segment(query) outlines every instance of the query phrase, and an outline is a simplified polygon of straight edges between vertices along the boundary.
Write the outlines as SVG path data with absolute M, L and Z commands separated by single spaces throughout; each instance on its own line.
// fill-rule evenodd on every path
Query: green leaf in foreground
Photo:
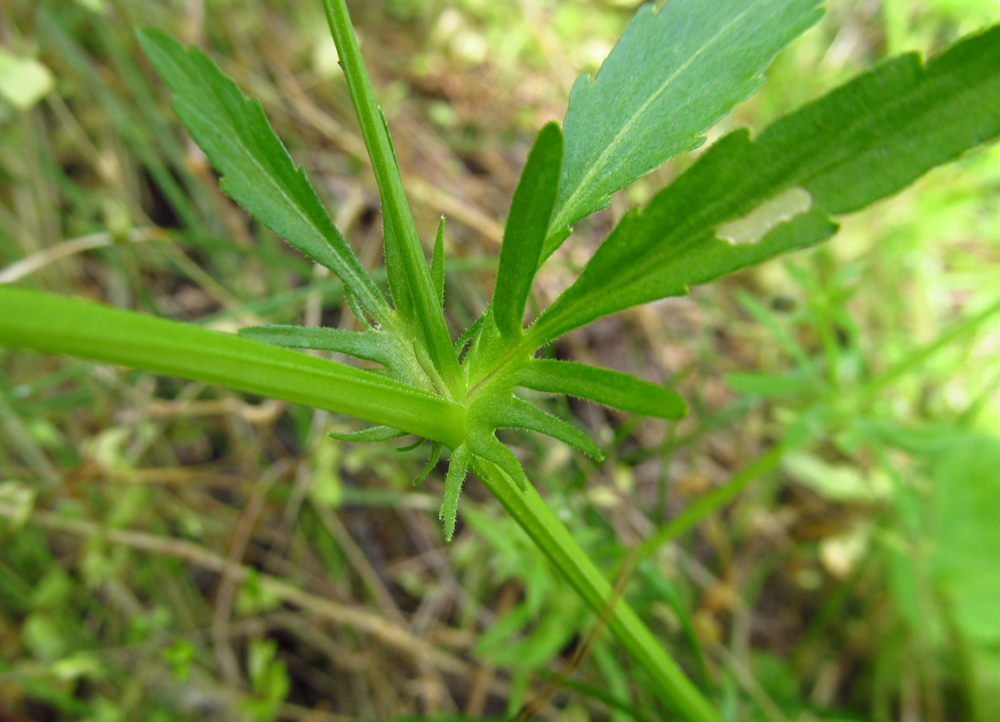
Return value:
M 686 415 L 687 405 L 683 398 L 674 391 L 622 373 L 590 366 L 581 363 L 555 360 L 532 360 L 516 372 L 514 380 L 517 385 L 542 392 L 568 395 L 591 400 L 603 405 L 630 412 L 666 419 L 678 419 Z
M 540 132 L 529 155 L 513 198 L 504 234 L 492 307 L 497 328 L 505 338 L 515 338 L 521 335 L 525 306 L 540 258 L 558 187 L 563 149 L 562 134 L 557 123 L 549 123 Z
M 452 452 L 446 477 L 445 494 L 439 514 L 439 518 L 444 522 L 445 537 L 448 542 L 452 540 L 456 526 L 458 505 L 463 483 L 466 476 L 470 460 L 469 446 L 463 443 Z
M 601 316 L 664 297 L 685 294 L 690 285 L 703 283 L 785 252 L 803 248 L 827 238 L 837 230 L 829 216 L 854 211 L 902 189 L 925 172 L 1000 134 L 1000 26 L 958 43 L 924 67 L 918 54 L 910 54 L 891 60 L 770 126 L 754 141 L 745 128 L 730 134 L 711 147 L 693 167 L 657 195 L 644 210 L 628 213 L 590 261 L 578 280 L 537 320 L 530 332 L 537 346 Z
M 821 17 L 818 0 L 671 0 L 658 13 L 650 3 L 640 8 L 593 80 L 582 75 L 573 86 L 564 125 L 565 156 L 559 193 L 542 259 L 547 258 L 563 240 L 568 226 L 608 204 L 611 195 L 679 153 L 693 149 L 705 141 L 702 134 L 761 85 L 763 71 L 782 48 Z
M 255 217 L 294 247 L 335 273 L 372 316 L 384 323 L 391 309 L 327 214 L 301 167 L 296 165 L 268 123 L 259 101 L 245 96 L 234 82 L 197 48 L 186 50 L 172 38 L 158 31 L 148 29 L 139 32 L 139 41 L 159 73 L 175 93 L 173 108 L 195 140 L 222 175 L 221 188 Z
M 296 326 L 292 325 L 274 325 L 270 326 L 248 327 L 239 329 L 238 333 L 241 337 L 288 348 L 320 350 L 341 353 L 389 366 L 393 357 L 391 347 L 395 345 L 394 340 L 383 333 L 372 330 L 361 332 L 355 332 L 337 328 Z
M 439 305 L 443 308 L 444 304 L 445 268 L 444 238 L 445 222 L 445 216 L 442 215 L 439 221 L 432 258 L 431 271 L 432 279 L 435 295 L 439 301 Z
M 493 424 L 498 428 L 519 428 L 544 434 L 561 441 L 587 454 L 598 461 L 603 461 L 604 455 L 588 436 L 568 423 L 516 397 L 512 397 L 497 406 Z
M 368 371 L 192 325 L 29 290 L 0 286 L 0 345 L 22 347 L 75 356 L 228 387 L 250 393 L 300 403 L 371 421 L 456 446 L 465 437 L 465 410 L 461 406 Z

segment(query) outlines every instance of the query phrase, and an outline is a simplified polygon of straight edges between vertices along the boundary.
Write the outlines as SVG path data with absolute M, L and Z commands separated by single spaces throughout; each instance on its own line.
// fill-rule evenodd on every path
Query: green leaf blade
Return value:
M 603 461 L 605 455 L 588 436 L 570 424 L 516 397 L 512 397 L 496 409 L 495 425 L 500 428 L 519 428 L 544 434 L 561 441 L 569 445 L 599 461 Z
M 440 307 L 444 308 L 445 286 L 445 264 L 444 241 L 445 217 L 443 214 L 439 221 L 432 258 L 431 271 L 432 278 L 435 294 Z
M 530 153 L 512 201 L 502 244 L 492 308 L 497 327 L 504 338 L 515 338 L 521 335 L 525 306 L 539 262 L 558 188 L 563 150 L 562 132 L 555 122 L 546 125 L 540 132 Z
M 459 500 L 463 484 L 468 471 L 470 460 L 470 452 L 468 444 L 462 444 L 452 452 L 446 477 L 444 498 L 439 513 L 439 519 L 444 522 L 445 539 L 450 542 L 453 538 L 457 520 L 457 513 Z
M 239 336 L 261 342 L 288 348 L 320 350 L 341 353 L 389 366 L 392 360 L 391 341 L 384 333 L 374 331 L 356 332 L 335 328 L 286 325 L 273 325 L 241 328 L 238 332 Z
M 266 119 L 259 101 L 247 97 L 206 55 L 196 48 L 188 50 L 164 33 L 146 28 L 138 33 L 140 43 L 159 73 L 175 93 L 174 109 L 195 140 L 223 176 L 220 185 L 224 192 L 291 245 L 335 273 L 375 318 L 385 321 L 389 308 L 381 294 L 329 217 L 301 167 L 296 165 Z
M 918 53 L 909 53 L 884 63 L 769 127 L 756 142 L 757 154 L 750 162 L 784 156 L 789 148 L 801 147 L 791 182 L 802 186 L 812 195 L 815 205 L 832 214 L 850 213 L 901 190 L 935 166 L 956 159 L 965 152 L 1000 135 L 1000 25 L 963 39 L 924 65 Z M 822 142 L 814 129 L 823 128 Z
M 328 436 L 338 441 L 351 443 L 364 442 L 382 442 L 391 440 L 406 435 L 406 432 L 390 427 L 381 425 L 377 425 L 354 432 L 328 432 Z
M 442 448 L 442 444 L 439 442 L 433 442 L 431 452 L 427 462 L 418 475 L 413 481 L 413 485 L 419 484 L 421 482 L 430 474 L 439 461 Z
M 532 360 L 517 372 L 515 383 L 522 387 L 547 393 L 563 394 L 591 400 L 603 405 L 638 414 L 673 420 L 682 418 L 687 413 L 687 405 L 683 398 L 674 391 L 620 372 L 590 366 L 576 362 L 547 360 Z
M 401 430 L 456 446 L 466 438 L 464 407 L 368 371 L 192 325 L 108 307 L 85 301 L 0 285 L 0 344 L 69 355 L 222 386 L 246 392 L 321 408 Z
M 468 443 L 473 456 L 493 463 L 511 479 L 519 489 L 526 490 L 529 486 L 529 482 L 522 466 L 514 453 L 497 438 L 493 431 L 473 428 L 470 432 Z
M 557 248 L 567 227 L 608 204 L 611 195 L 679 153 L 693 149 L 704 141 L 703 133 L 760 86 L 763 71 L 780 49 L 818 20 L 822 13 L 818 0 L 721 0 L 707 4 L 701 0 L 672 0 L 657 13 L 651 5 L 642 6 L 593 80 L 582 75 L 573 86 L 564 126 L 566 149 L 560 190 L 543 258 Z
M 714 144 L 687 172 L 658 194 L 643 211 L 627 214 L 589 262 L 578 280 L 542 315 L 531 329 L 532 342 L 540 345 L 601 316 L 664 297 L 686 293 L 688 286 L 702 283 L 781 254 L 813 245 L 831 236 L 837 228 L 829 216 L 853 211 L 898 191 L 933 167 L 1000 135 L 1000 26 L 961 42 L 924 67 L 914 54 L 889 61 L 773 124 L 754 141 L 745 128 L 734 132 Z

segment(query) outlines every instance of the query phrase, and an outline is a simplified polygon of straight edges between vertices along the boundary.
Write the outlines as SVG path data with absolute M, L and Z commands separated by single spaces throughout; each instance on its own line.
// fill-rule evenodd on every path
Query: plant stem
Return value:
M 12 287 L 0 287 L 0 345 L 19 346 L 80 357 L 223 386 L 251 393 L 313 406 L 393 427 L 456 446 L 465 438 L 465 411 L 462 406 L 395 381 L 350 366 L 188 324 L 117 309 L 85 301 Z
M 600 615 L 612 598 L 612 586 L 593 563 L 531 485 L 522 491 L 491 463 L 475 460 L 473 466 L 482 482 L 562 573 L 592 611 Z M 690 722 L 723 722 L 709 702 L 662 647 L 652 633 L 626 602 L 618 600 L 608 620 L 609 629 L 652 678 L 662 701 Z
M 445 320 L 437 303 L 429 270 L 405 194 L 395 153 L 384 117 L 377 103 L 360 51 L 344 0 L 324 0 L 327 18 L 341 61 L 364 141 L 371 160 L 390 233 L 386 233 L 385 244 L 397 244 L 408 289 L 392 288 L 393 294 L 408 293 L 432 359 L 451 389 L 461 389 L 464 385 Z M 387 251 L 387 264 L 392 256 Z

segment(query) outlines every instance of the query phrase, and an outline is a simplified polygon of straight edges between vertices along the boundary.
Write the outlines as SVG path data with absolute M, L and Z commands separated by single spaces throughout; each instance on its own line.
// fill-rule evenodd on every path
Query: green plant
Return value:
M 744 129 L 721 138 L 679 179 L 620 221 L 572 286 L 524 330 L 522 317 L 538 267 L 570 236 L 572 225 L 608 204 L 611 195 L 675 155 L 698 147 L 705 131 L 760 85 L 760 74 L 777 52 L 820 17 L 818 0 L 732 0 L 709 8 L 692 0 L 673 0 L 660 11 L 642 8 L 594 79 L 581 78 L 574 87 L 564 125 L 548 124 L 538 135 L 511 204 L 492 303 L 480 319 L 453 343 L 444 312 L 443 221 L 429 265 L 410 214 L 385 119 L 377 106 L 343 2 L 327 0 L 326 10 L 382 198 L 389 300 L 364 269 L 267 123 L 259 103 L 249 99 L 204 55 L 151 30 L 140 35 L 146 51 L 175 94 L 176 112 L 223 176 L 221 187 L 265 225 L 340 278 L 362 332 L 281 326 L 245 329 L 239 337 L 21 289 L 0 288 L 0 342 L 143 368 L 333 410 L 378 424 L 340 439 L 380 442 L 411 433 L 432 443 L 428 474 L 445 446 L 452 450 L 441 513 L 448 539 L 454 531 L 461 487 L 470 467 L 560 570 L 591 609 L 602 610 L 612 593 L 608 583 L 533 489 L 518 459 L 494 435 L 498 428 L 515 427 L 547 434 L 600 459 L 601 449 L 577 428 L 514 396 L 515 387 L 582 397 L 630 412 L 672 419 L 684 414 L 684 401 L 673 391 L 626 375 L 569 362 L 535 359 L 537 351 L 569 331 L 627 307 L 686 292 L 688 287 L 829 238 L 837 228 L 830 217 L 857 210 L 906 186 L 921 174 L 1000 134 L 1000 28 L 964 40 L 925 67 L 914 54 L 891 61 L 772 125 L 754 140 Z M 626 604 L 616 603 L 608 626 L 652 678 L 664 702 L 691 720 L 718 720 L 718 715 Z M 363 369 L 298 353 L 289 348 L 333 351 L 376 363 L 381 369 Z
M 783 469 L 787 478 L 834 506 L 864 508 L 867 513 L 821 544 L 820 555 L 842 580 L 842 586 L 824 602 L 795 657 L 798 663 L 788 674 L 806 674 L 823 656 L 816 647 L 843 643 L 836 638 L 855 623 L 863 628 L 870 644 L 871 718 L 885 718 L 904 687 L 919 678 L 923 697 L 918 704 L 930 717 L 939 708 L 966 709 L 969 720 L 995 717 L 996 668 L 993 646 L 997 637 L 994 570 L 978 567 L 997 543 L 993 510 L 1000 491 L 992 469 L 1000 441 L 975 419 L 997 386 L 995 363 L 976 370 L 968 352 L 1000 313 L 998 299 L 954 322 L 941 335 L 924 344 L 905 337 L 899 361 L 883 367 L 858 320 L 865 315 L 847 302 L 879 282 L 872 275 L 870 254 L 832 273 L 828 249 L 787 266 L 797 289 L 781 289 L 809 302 L 779 311 L 742 292 L 736 298 L 789 368 L 781 373 L 731 373 L 729 385 L 763 404 L 761 410 L 778 427 L 784 453 L 757 460 Z M 943 378 L 960 380 L 971 392 L 951 405 L 943 403 L 934 372 L 916 373 L 936 361 L 946 364 Z M 924 402 L 913 420 L 900 421 L 899 402 L 912 394 L 915 386 Z M 811 349 L 799 341 L 801 328 L 817 329 L 822 340 Z M 876 579 L 877 595 L 859 593 L 866 572 Z M 932 185 L 923 188 L 923 196 L 933 195 Z

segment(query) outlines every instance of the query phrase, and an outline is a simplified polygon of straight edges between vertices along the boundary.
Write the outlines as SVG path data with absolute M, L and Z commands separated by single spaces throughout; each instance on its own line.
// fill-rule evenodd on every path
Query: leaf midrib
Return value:
M 719 31 L 684 63 L 665 79 L 657 89 L 626 122 L 605 149 L 591 165 L 563 206 L 551 228 L 560 229 L 566 224 L 564 217 L 572 209 L 578 198 L 588 186 L 598 171 L 621 144 L 624 138 L 635 126 L 641 116 L 666 92 L 667 88 L 699 58 L 705 51 L 716 43 L 720 37 L 727 33 L 733 25 L 761 3 L 757 2 L 748 7 L 723 26 Z M 597 83 L 596 79 L 592 83 Z
M 916 84 L 886 104 L 877 113 L 860 115 L 844 126 L 838 134 L 814 146 L 812 150 L 787 161 L 782 170 L 775 172 L 776 176 L 785 176 L 784 181 L 777 184 L 777 192 L 797 184 L 808 185 L 809 181 L 822 175 L 855 155 L 856 151 L 843 145 L 840 140 L 853 134 L 858 127 L 872 121 L 873 117 L 892 115 L 902 105 L 908 104 L 910 100 L 928 94 L 954 74 L 954 69 L 937 77 L 931 76 L 936 58 L 929 63 L 921 63 L 919 70 L 921 75 Z M 690 251 L 695 242 L 705 239 L 708 234 L 705 230 L 683 235 L 680 242 L 672 245 L 668 253 L 656 254 L 655 261 L 650 258 L 648 263 L 616 275 L 613 283 L 596 291 L 588 291 L 570 302 L 554 319 L 558 327 L 560 320 L 573 316 L 574 310 L 587 303 L 595 294 L 610 295 L 630 286 L 653 265 L 663 265 L 667 256 L 676 256 Z M 920 125 L 922 119 L 939 107 L 938 102 L 920 107 L 920 112 L 913 115 L 901 129 L 907 129 Z M 809 166 L 809 162 L 801 159 L 827 153 L 831 156 L 829 160 L 814 167 L 804 176 L 795 172 L 795 167 Z M 725 201 L 721 200 L 706 207 L 697 217 L 711 216 L 711 211 Z M 704 225 L 704 221 L 689 219 L 687 225 L 694 228 Z M 841 215 L 853 212 L 849 210 L 831 215 Z M 889 62 L 900 62 L 904 55 Z M 737 195 L 746 191 L 739 189 Z M 758 137 L 753 143 L 761 142 Z M 714 227 L 709 231 L 714 234 Z
M 311 218 L 299 202 L 285 191 L 283 185 L 275 181 L 273 174 L 268 171 L 245 144 L 240 131 L 230 117 L 230 126 L 236 132 L 232 135 L 231 142 L 238 146 L 254 168 L 278 193 L 291 207 L 295 213 L 320 240 L 328 244 L 335 257 L 342 262 L 344 274 L 349 276 L 352 283 L 348 283 L 348 279 L 342 278 L 346 286 L 354 286 L 364 290 L 369 302 L 376 307 L 368 309 L 374 314 L 379 311 L 378 319 L 381 323 L 386 324 L 384 304 L 378 303 L 379 299 L 371 294 L 363 279 L 359 277 L 349 262 L 342 260 L 336 248 L 329 240 L 327 236 Z M 195 105 L 185 100 L 184 104 L 204 123 L 212 125 L 211 119 L 200 112 Z M 243 106 L 253 109 L 252 101 L 244 97 L 240 99 Z M 299 174 L 299 169 L 294 160 L 289 156 L 293 174 Z M 280 146 L 280 140 L 274 135 Z M 289 152 L 281 146 L 286 154 Z

